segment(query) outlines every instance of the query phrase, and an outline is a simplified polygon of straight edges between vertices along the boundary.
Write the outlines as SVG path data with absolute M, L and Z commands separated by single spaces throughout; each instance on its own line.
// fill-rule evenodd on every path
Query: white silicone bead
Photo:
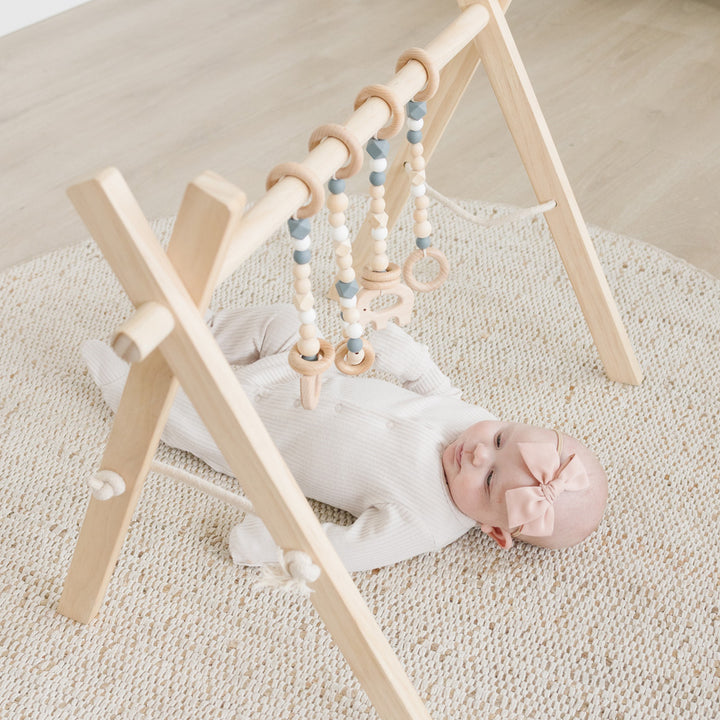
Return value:
M 386 227 L 379 227 L 371 230 L 371 235 L 374 240 L 385 240 L 388 235 L 388 231 Z
M 301 311 L 298 315 L 301 324 L 314 324 L 316 320 L 317 314 L 315 310 L 311 309 L 312 310 Z
M 362 337 L 363 333 L 363 328 L 361 324 L 356 322 L 357 323 L 351 323 L 347 326 L 346 331 L 348 337 L 353 338 L 358 338 Z
M 298 239 L 294 240 L 294 250 L 301 251 L 309 249 L 311 245 L 311 239 L 309 235 L 302 239 Z
M 331 228 L 331 236 L 332 240 L 338 242 L 342 242 L 346 241 L 349 237 L 349 231 L 346 225 L 342 225 L 340 226 Z
M 411 193 L 414 197 L 418 197 L 422 196 L 426 194 L 426 187 L 424 183 L 417 185 L 411 185 Z
M 370 167 L 371 171 L 376 172 L 384 172 L 387 168 L 387 158 L 379 158 L 377 159 L 372 159 L 370 163 Z
M 408 118 L 407 124 L 409 129 L 413 131 L 417 131 L 421 130 L 424 124 L 423 118 L 417 119 Z
M 357 295 L 349 298 L 339 298 L 340 305 L 345 308 L 349 308 L 356 307 L 357 303 Z

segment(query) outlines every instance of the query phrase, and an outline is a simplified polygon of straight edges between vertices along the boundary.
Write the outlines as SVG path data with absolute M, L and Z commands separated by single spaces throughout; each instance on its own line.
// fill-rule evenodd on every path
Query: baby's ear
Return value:
M 502 528 L 485 524 L 481 524 L 480 527 L 481 531 L 485 533 L 492 538 L 504 549 L 510 549 L 513 545 L 513 540 L 510 532 Z

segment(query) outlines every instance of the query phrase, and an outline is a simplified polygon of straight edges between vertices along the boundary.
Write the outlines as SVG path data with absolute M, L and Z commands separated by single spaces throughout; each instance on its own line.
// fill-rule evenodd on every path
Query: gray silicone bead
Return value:
M 419 249 L 423 250 L 428 248 L 431 244 L 431 237 L 426 237 L 424 238 L 416 238 L 416 244 Z
M 370 182 L 373 186 L 379 186 L 384 185 L 386 177 L 385 172 L 378 172 L 372 171 L 369 176 Z
M 311 250 L 295 250 L 293 253 L 293 259 L 296 264 L 306 264 L 310 262 L 311 256 Z
M 418 130 L 408 130 L 407 135 L 406 134 L 407 139 L 410 143 L 415 144 L 421 142 L 422 138 L 422 132 Z
M 373 159 L 386 158 L 389 151 L 389 141 L 384 139 L 371 138 L 366 145 L 366 149 L 368 153 Z
M 355 353 L 359 352 L 363 347 L 363 342 L 361 338 L 350 338 L 347 342 L 347 347 L 348 351 Z
M 290 218 L 288 221 L 288 226 L 291 236 L 296 239 L 303 239 L 310 233 L 311 227 L 311 219 L 309 218 L 302 219 Z
M 341 298 L 348 299 L 354 297 L 359 291 L 359 285 L 356 279 L 348 282 L 337 281 L 335 285 L 338 294 Z
M 339 194 L 345 191 L 345 181 L 342 179 L 331 178 L 328 182 L 328 188 L 331 194 Z
M 412 119 L 417 120 L 422 118 L 427 112 L 427 107 L 426 102 L 422 101 L 408 101 L 406 108 L 407 116 Z

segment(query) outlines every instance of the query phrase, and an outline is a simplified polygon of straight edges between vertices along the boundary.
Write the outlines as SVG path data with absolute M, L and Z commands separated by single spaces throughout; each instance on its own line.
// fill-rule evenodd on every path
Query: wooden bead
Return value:
M 384 240 L 376 240 L 373 245 L 373 250 L 374 254 L 385 254 L 387 249 L 387 242 Z
M 335 228 L 345 225 L 346 221 L 345 213 L 340 212 L 335 213 L 331 213 L 329 216 L 329 222 L 332 227 Z
M 293 276 L 297 279 L 308 278 L 311 273 L 311 267 L 309 263 L 304 264 L 293 264 L 293 270 L 292 268 Z
M 386 204 L 383 198 L 375 198 L 371 200 L 370 207 L 370 212 L 378 214 L 385 211 Z
M 416 223 L 421 223 L 427 221 L 428 214 L 426 209 L 416 209 L 413 213 L 413 218 Z
M 294 283 L 294 289 L 298 295 L 304 295 L 309 293 L 312 288 L 312 284 L 309 278 L 297 278 Z
M 389 257 L 385 254 L 376 255 L 372 258 L 371 265 L 372 270 L 377 272 L 386 270 L 389 263 Z
M 352 267 L 350 267 L 341 270 L 338 275 L 339 280 L 342 282 L 348 283 L 352 282 L 355 278 L 355 273 Z
M 314 304 L 314 299 L 313 294 L 309 293 L 304 295 L 296 294 L 294 301 L 295 308 L 300 311 L 304 311 L 312 309 Z
M 423 156 L 419 156 L 413 157 L 411 164 L 411 168 L 415 171 L 423 171 L 426 167 L 426 162 Z
M 320 348 L 320 341 L 316 338 L 312 338 L 310 339 L 302 339 L 297 343 L 297 347 L 301 355 L 307 357 L 311 357 L 316 356 Z
M 418 172 L 414 172 L 411 180 L 411 184 L 417 186 L 424 183 L 426 175 L 424 171 L 420 171 Z
M 370 185 L 369 192 L 371 198 L 383 198 L 385 194 L 385 185 L 374 186 Z
M 329 194 L 327 200 L 326 204 L 330 213 L 343 213 L 348 206 L 348 197 L 344 192 L 339 194 Z
M 422 143 L 415 143 L 411 145 L 411 153 L 413 157 L 418 157 L 423 155 L 424 149 Z
M 414 202 L 415 208 L 419 210 L 425 209 L 429 206 L 430 202 L 430 198 L 426 195 L 422 195 L 414 198 Z
M 427 221 L 423 222 L 417 223 L 414 226 L 415 237 L 420 238 L 424 238 L 429 236 L 432 232 L 432 228 L 431 224 Z
M 338 243 L 335 247 L 335 254 L 337 258 L 346 256 L 351 253 L 351 246 L 347 244 L 343 243 Z
M 302 339 L 311 339 L 317 337 L 317 327 L 313 324 L 302 324 L 299 329 L 299 333 Z
M 371 228 L 377 228 L 379 227 L 386 228 L 389 220 L 389 216 L 384 212 L 381 213 L 371 213 L 370 220 Z
M 344 321 L 351 324 L 359 322 L 360 316 L 360 311 L 355 307 L 353 308 L 347 308 L 342 311 Z
M 336 261 L 339 268 L 344 269 L 352 266 L 353 262 L 352 256 L 348 254 L 349 255 L 340 256 L 336 257 Z

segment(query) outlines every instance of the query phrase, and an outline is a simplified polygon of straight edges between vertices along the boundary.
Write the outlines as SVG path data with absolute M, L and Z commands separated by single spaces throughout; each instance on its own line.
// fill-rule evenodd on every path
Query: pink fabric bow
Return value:
M 560 469 L 560 457 L 554 443 L 518 443 L 519 452 L 529 472 L 540 485 L 510 489 L 504 494 L 510 528 L 522 526 L 521 534 L 536 537 L 544 537 L 552 534 L 554 527 L 554 502 L 563 491 L 579 491 L 589 486 L 589 479 L 581 460 L 574 455 Z

